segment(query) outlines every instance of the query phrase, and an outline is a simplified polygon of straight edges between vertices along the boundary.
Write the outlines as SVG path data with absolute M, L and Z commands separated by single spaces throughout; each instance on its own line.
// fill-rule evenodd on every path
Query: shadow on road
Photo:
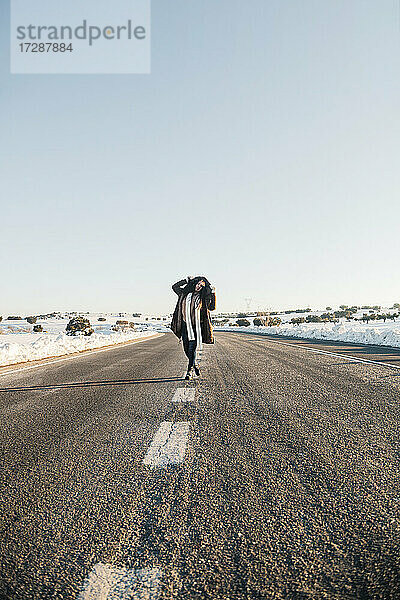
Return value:
M 0 392 L 32 391 L 38 391 L 60 389 L 67 389 L 78 388 L 95 387 L 119 385 L 130 385 L 148 383 L 165 383 L 178 381 L 182 381 L 182 376 L 180 377 L 158 378 L 130 379 L 122 380 L 82 381 L 84 382 L 74 382 L 48 385 L 28 386 L 12 387 L 0 388 Z

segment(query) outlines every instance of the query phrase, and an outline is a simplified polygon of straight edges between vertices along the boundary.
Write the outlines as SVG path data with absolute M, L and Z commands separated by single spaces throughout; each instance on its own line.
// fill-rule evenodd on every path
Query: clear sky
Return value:
M 252 298 L 252 308 L 332 305 L 400 301 L 399 253 L 400 249 L 399 0 L 152 0 L 152 75 L 9 75 L 9 1 L 0 0 L 0 186 L 1 314 L 46 312 L 50 310 L 139 311 L 171 312 L 175 299 L 170 284 L 189 274 L 206 274 L 218 290 L 219 311 L 244 309 L 246 296 Z

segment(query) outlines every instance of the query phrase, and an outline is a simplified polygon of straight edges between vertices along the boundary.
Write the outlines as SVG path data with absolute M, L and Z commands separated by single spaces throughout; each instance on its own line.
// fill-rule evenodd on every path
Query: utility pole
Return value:
M 252 298 L 245 298 L 246 306 L 248 312 L 250 311 L 250 307 L 252 300 Z

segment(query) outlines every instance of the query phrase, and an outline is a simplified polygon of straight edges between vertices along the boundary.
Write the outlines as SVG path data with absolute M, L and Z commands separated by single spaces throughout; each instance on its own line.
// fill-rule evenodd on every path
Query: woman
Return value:
M 195 362 L 197 349 L 202 350 L 202 343 L 210 344 L 214 342 L 211 321 L 209 311 L 215 309 L 215 292 L 206 277 L 201 276 L 184 279 L 175 283 L 172 287 L 173 291 L 179 296 L 172 320 L 171 325 L 171 329 L 179 339 L 182 339 L 185 353 L 188 359 L 188 364 L 187 373 L 184 379 L 190 379 L 192 368 L 197 376 L 201 374 L 198 366 Z

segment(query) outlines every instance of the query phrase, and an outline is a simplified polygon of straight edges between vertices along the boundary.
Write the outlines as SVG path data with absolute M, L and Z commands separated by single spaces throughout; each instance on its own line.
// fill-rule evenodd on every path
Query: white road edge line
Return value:
M 172 399 L 172 402 L 187 402 L 194 401 L 195 393 L 195 388 L 191 387 L 192 388 L 177 388 Z
M 279 340 L 275 340 L 269 336 L 261 334 L 254 334 L 249 332 L 247 335 L 253 335 L 257 336 L 261 338 L 263 337 L 275 343 L 296 348 L 300 348 L 310 352 L 325 354 L 342 358 L 347 360 L 351 362 L 358 362 L 378 365 L 390 368 L 400 369 L 400 366 L 382 362 L 343 355 L 338 353 L 334 353 L 334 352 L 315 349 L 304 345 L 292 344 L 288 342 L 283 342 Z M 330 340 L 325 340 L 328 342 Z
M 11 375 L 18 372 L 46 366 L 54 363 L 77 359 L 78 358 L 107 351 L 120 347 L 138 343 L 144 342 L 157 337 L 165 335 L 163 332 L 159 334 L 155 334 L 151 336 L 143 338 L 144 339 L 139 338 L 130 342 L 121 344 L 114 344 L 98 350 L 84 351 L 78 355 L 63 357 L 65 358 L 50 359 L 46 362 L 34 365 L 30 365 L 22 368 L 14 369 L 11 368 L 7 371 L 0 373 L 0 376 Z M 3 368 L 12 367 L 12 365 L 0 365 L 0 369 Z M 45 357 L 43 360 L 46 361 Z
M 161 592 L 161 581 L 162 571 L 157 568 L 134 569 L 130 570 L 122 567 L 117 567 L 108 564 L 98 563 L 94 567 L 85 581 L 79 594 L 76 600 L 130 600 L 134 598 L 136 600 L 157 600 Z
M 152 467 L 165 467 L 180 464 L 184 461 L 188 439 L 190 424 L 189 422 L 172 422 L 168 421 L 162 423 L 157 431 L 143 460 L 143 464 Z

